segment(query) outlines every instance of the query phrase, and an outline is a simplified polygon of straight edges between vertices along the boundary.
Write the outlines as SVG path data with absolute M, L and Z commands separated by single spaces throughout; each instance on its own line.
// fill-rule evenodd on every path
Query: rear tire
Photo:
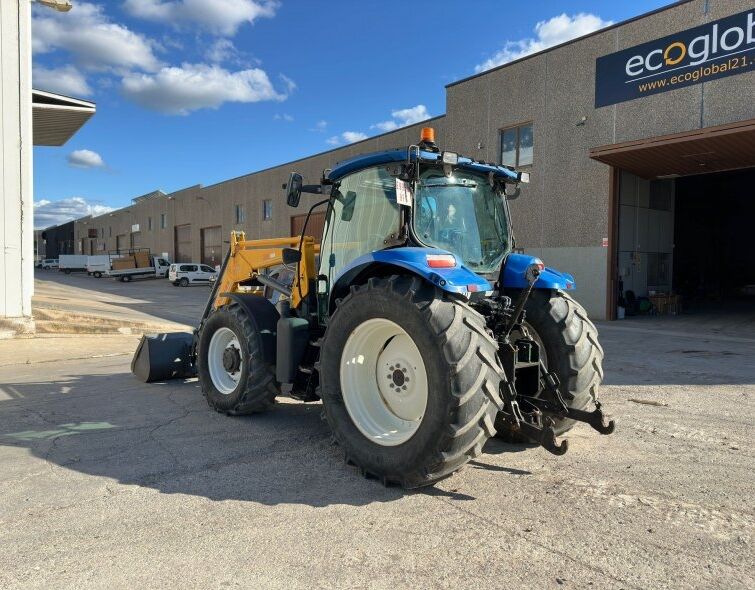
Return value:
M 99 279 L 100 278 L 102 277 L 102 273 L 98 271 L 93 273 L 94 277 Z
M 182 287 L 187 287 L 189 286 L 189 282 L 188 278 L 185 277 L 180 279 L 179 284 Z
M 349 295 L 343 299 L 330 319 L 322 342 L 320 367 L 321 395 L 327 419 L 337 441 L 345 451 L 347 461 L 355 464 L 367 475 L 408 488 L 430 485 L 452 474 L 481 452 L 486 440 L 495 434 L 494 421 L 500 403 L 499 386 L 504 374 L 497 356 L 497 344 L 485 328 L 485 320 L 464 302 L 413 276 L 395 276 L 388 278 L 371 278 L 367 285 L 353 286 Z M 390 390 L 387 396 L 377 380 L 391 378 L 391 367 L 399 369 L 397 359 L 403 360 L 402 351 L 418 350 L 421 357 L 415 364 L 407 351 L 411 376 L 424 373 L 426 380 L 426 403 L 418 418 L 404 416 Z M 368 332 L 376 322 L 395 327 L 395 336 L 389 331 L 377 335 L 378 343 L 363 342 L 363 348 L 354 347 L 352 340 Z M 372 414 L 354 409 L 354 400 L 371 399 Z M 411 429 L 389 428 L 396 418 L 415 423 Z M 352 372 L 356 370 L 359 375 L 374 374 L 374 379 L 354 380 Z M 343 390 L 350 384 L 360 383 L 359 391 Z M 404 378 L 399 375 L 400 383 L 393 380 L 401 389 Z M 406 344 L 394 344 L 401 337 Z M 384 417 L 392 412 L 395 417 Z
M 540 340 L 545 350 L 546 366 L 548 370 L 556 373 L 560 382 L 560 391 L 567 405 L 571 408 L 583 410 L 597 399 L 598 390 L 603 378 L 602 362 L 604 353 L 598 339 L 598 331 L 581 305 L 563 290 L 534 290 L 527 301 L 525 321 L 536 334 L 535 340 Z M 576 422 L 570 419 L 555 420 L 554 432 L 559 436 L 570 430 Z
M 218 412 L 234 415 L 262 412 L 271 408 L 281 389 L 275 379 L 275 367 L 266 363 L 262 357 L 263 346 L 260 334 L 243 308 L 234 303 L 218 309 L 206 321 L 199 336 L 197 361 L 199 379 L 202 391 L 209 405 Z

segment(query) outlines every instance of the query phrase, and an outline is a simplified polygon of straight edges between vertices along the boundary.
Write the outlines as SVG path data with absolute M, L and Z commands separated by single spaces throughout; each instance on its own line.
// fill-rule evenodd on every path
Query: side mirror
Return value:
M 294 172 L 290 174 L 289 179 L 285 187 L 287 204 L 292 207 L 298 207 L 300 201 L 303 183 L 303 179 L 302 175 Z
M 507 187 L 504 188 L 504 195 L 507 200 L 514 200 L 518 198 L 521 194 L 521 190 L 518 185 L 513 188 Z

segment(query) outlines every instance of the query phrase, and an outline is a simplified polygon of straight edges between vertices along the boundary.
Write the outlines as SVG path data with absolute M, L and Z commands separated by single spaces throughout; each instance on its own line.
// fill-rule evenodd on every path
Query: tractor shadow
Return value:
M 114 480 L 122 484 L 151 488 L 167 494 L 185 494 L 217 500 L 240 500 L 268 505 L 299 504 L 320 507 L 339 504 L 360 506 L 378 502 L 391 502 L 409 494 L 424 493 L 456 500 L 470 500 L 475 498 L 441 486 L 412 492 L 364 479 L 356 469 L 345 464 L 342 450 L 332 443 L 329 428 L 321 418 L 321 403 L 307 404 L 285 400 L 269 413 L 232 418 L 209 410 L 195 380 L 146 385 L 126 373 L 106 374 L 66 375 L 53 382 L 0 383 L 0 445 L 27 449 L 33 456 L 46 460 L 64 478 L 67 471 Z M 472 469 L 493 469 L 519 474 L 519 470 L 510 470 L 474 460 Z

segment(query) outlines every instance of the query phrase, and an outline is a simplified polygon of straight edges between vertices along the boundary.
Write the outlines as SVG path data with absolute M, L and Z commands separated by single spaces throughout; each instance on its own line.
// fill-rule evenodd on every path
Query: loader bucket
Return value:
M 196 369 L 192 359 L 192 352 L 193 334 L 180 332 L 178 333 L 163 333 L 155 335 L 143 335 L 131 362 L 131 369 L 136 378 L 146 383 L 178 378 L 187 378 L 196 376 Z

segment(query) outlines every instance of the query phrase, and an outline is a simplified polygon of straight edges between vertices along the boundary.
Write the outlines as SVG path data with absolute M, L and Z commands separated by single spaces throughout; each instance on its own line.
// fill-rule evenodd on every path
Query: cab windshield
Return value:
M 421 172 L 416 188 L 415 201 L 414 229 L 417 236 L 426 245 L 450 251 L 462 259 L 465 265 L 478 272 L 491 272 L 497 269 L 510 247 L 509 231 L 502 197 L 493 190 L 486 176 L 458 169 L 449 176 L 445 175 L 442 168 L 430 167 Z

